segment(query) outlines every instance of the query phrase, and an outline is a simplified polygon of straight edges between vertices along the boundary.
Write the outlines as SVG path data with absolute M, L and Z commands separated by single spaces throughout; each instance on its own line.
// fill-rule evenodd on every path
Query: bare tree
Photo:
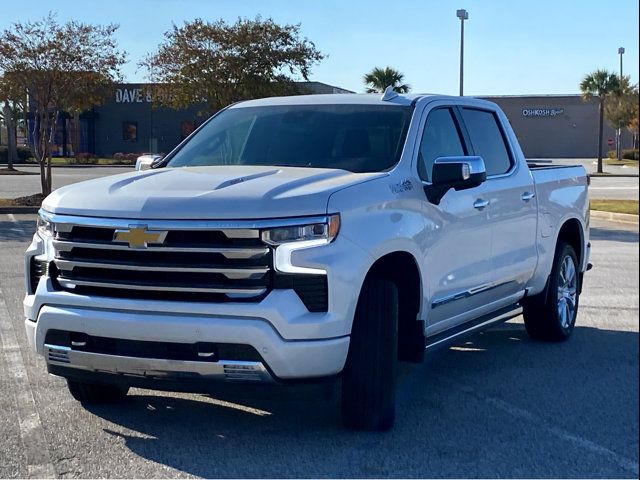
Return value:
M 119 26 L 113 24 L 104 26 L 92 25 L 75 21 L 59 24 L 54 15 L 50 14 L 45 18 L 34 22 L 16 23 L 0 34 L 0 74 L 3 78 L 4 90 L 13 96 L 27 97 L 27 110 L 29 114 L 29 136 L 33 155 L 40 167 L 42 192 L 46 197 L 52 190 L 51 169 L 52 149 L 61 112 L 82 111 L 104 101 L 107 88 L 121 79 L 120 68 L 125 61 L 125 54 L 117 49 L 114 33 Z

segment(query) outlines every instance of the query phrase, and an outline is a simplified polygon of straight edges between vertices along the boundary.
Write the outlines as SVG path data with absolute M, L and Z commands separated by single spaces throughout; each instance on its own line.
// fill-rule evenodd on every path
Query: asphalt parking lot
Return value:
M 22 315 L 22 254 L 34 230 L 35 215 L 0 215 L 0 477 L 387 477 L 638 477 L 638 226 L 592 221 L 593 269 L 587 276 L 576 330 L 571 340 L 563 344 L 542 344 L 529 340 L 519 319 L 477 336 L 467 343 L 430 356 L 422 365 L 405 370 L 400 381 L 397 426 L 385 434 L 348 432 L 340 428 L 336 389 L 307 386 L 276 390 L 222 390 L 211 396 L 133 390 L 125 404 L 84 409 L 67 394 L 64 380 L 46 375 L 44 361 L 27 348 Z
M 593 177 L 590 189 L 591 198 L 608 199 L 637 199 L 639 192 L 639 177 Z M 53 183 L 54 189 L 70 184 L 103 176 L 129 172 L 133 171 L 132 167 L 121 167 L 57 167 L 53 169 Z M 31 175 L 9 176 L 0 174 L 0 198 L 14 198 L 29 195 L 40 192 L 40 184 L 37 167 L 19 165 L 19 169 L 33 174 Z M 593 159 L 555 159 L 551 161 L 542 160 L 554 164 L 560 164 L 583 165 L 590 174 L 597 169 Z M 631 167 L 620 167 L 605 165 L 605 171 L 614 174 L 638 174 L 638 169 Z

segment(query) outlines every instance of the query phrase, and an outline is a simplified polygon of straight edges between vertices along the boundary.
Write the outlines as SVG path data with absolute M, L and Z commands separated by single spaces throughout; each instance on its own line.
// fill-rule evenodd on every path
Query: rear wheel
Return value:
M 84 404 L 115 403 L 124 400 L 128 391 L 128 387 L 122 387 L 115 385 L 104 384 L 67 380 L 68 389 L 72 396 L 78 401 Z
M 528 300 L 524 308 L 524 317 L 526 330 L 533 339 L 544 341 L 563 341 L 569 338 L 573 330 L 577 316 L 579 301 L 579 273 L 577 256 L 572 246 L 562 241 L 557 248 L 547 291 Z
M 383 278 L 373 276 L 366 280 L 356 308 L 348 355 L 342 378 L 342 412 L 343 424 L 348 428 L 359 430 L 382 431 L 392 427 L 395 419 L 395 391 L 397 356 L 398 320 L 398 292 L 395 284 Z

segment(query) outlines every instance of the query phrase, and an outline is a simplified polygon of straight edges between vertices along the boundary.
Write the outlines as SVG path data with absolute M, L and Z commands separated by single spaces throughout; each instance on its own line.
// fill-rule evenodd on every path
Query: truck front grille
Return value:
M 55 252 L 55 271 L 52 276 L 58 288 L 80 294 L 93 294 L 126 298 L 187 299 L 217 302 L 222 301 L 259 301 L 271 290 L 271 250 L 260 239 L 259 229 L 186 229 L 174 228 L 161 231 L 161 235 L 148 244 L 131 246 L 126 240 L 118 240 L 115 227 L 60 224 L 53 242 Z M 160 231 L 154 227 L 149 232 Z

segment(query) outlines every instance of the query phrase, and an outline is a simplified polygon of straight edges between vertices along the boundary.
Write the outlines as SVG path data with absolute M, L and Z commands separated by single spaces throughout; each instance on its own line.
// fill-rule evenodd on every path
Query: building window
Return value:
M 183 120 L 180 124 L 181 139 L 183 140 L 191 134 L 194 130 L 195 129 L 194 122 L 189 120 Z
M 126 121 L 122 123 L 123 127 L 123 141 L 128 142 L 137 142 L 137 122 Z

